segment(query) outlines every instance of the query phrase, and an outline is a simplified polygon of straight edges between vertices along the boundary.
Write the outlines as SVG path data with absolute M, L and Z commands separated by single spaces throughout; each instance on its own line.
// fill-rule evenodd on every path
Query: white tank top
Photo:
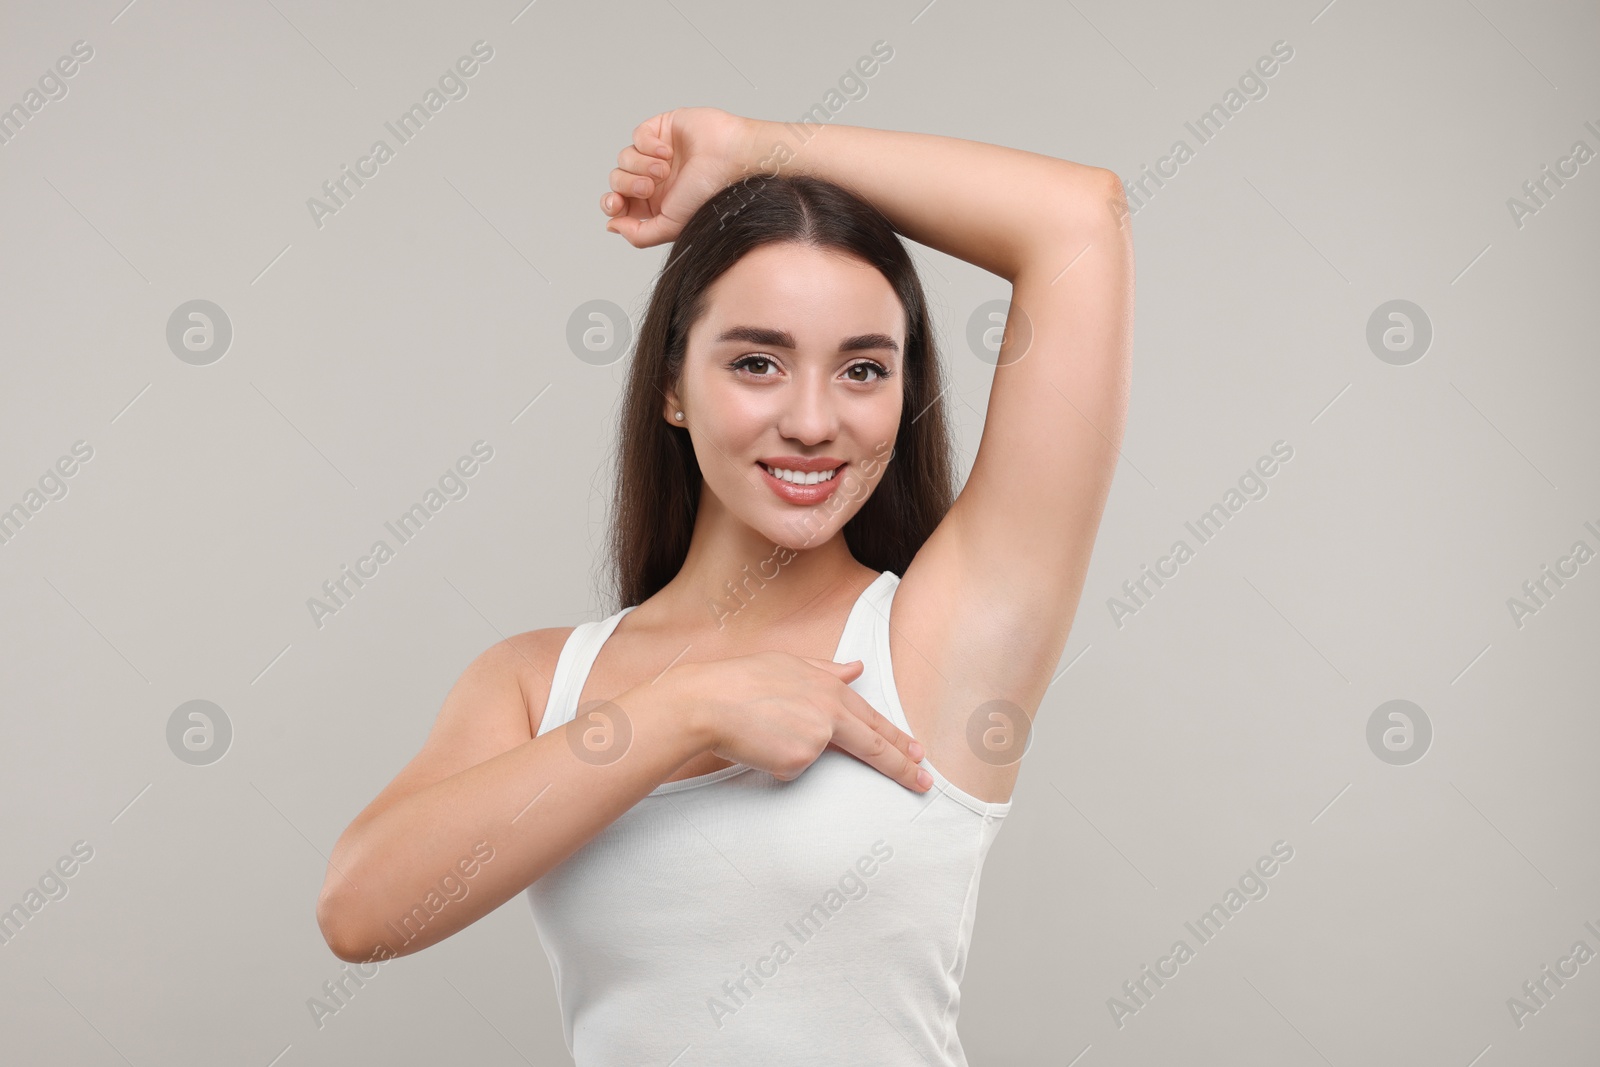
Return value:
M 567 1045 L 578 1067 L 872 1064 L 876 1067 L 966 1067 L 956 1023 L 984 859 L 1011 804 L 982 801 L 957 788 L 925 759 L 934 788 L 916 793 L 852 756 L 830 748 L 792 782 L 741 764 L 660 786 L 525 891 L 554 976 Z M 910 732 L 890 668 L 889 613 L 899 576 L 884 570 L 852 607 L 833 661 L 863 660 L 863 673 L 849 686 L 904 731 Z M 629 609 L 574 628 L 559 657 L 540 734 L 571 721 L 585 679 L 603 644 Z

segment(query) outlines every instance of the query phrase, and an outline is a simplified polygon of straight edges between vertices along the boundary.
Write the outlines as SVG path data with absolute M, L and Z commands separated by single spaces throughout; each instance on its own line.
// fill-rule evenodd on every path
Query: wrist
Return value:
M 697 663 L 690 662 L 671 666 L 658 681 L 657 685 L 666 687 L 666 704 L 674 709 L 674 717 L 693 748 L 692 756 L 697 756 L 714 750 L 720 743 L 716 701 L 705 698 L 705 688 L 697 682 Z
M 732 181 L 761 174 L 774 175 L 793 158 L 793 145 L 785 145 L 784 124 L 752 118 L 740 117 L 735 166 L 736 173 Z

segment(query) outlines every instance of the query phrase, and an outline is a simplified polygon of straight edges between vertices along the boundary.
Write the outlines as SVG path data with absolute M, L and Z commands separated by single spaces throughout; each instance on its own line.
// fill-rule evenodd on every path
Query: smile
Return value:
M 835 491 L 842 480 L 838 476 L 847 464 L 842 464 L 829 470 L 810 472 L 799 472 L 783 468 L 773 468 L 757 460 L 756 465 L 761 472 L 761 481 L 782 501 L 796 505 L 813 506 L 827 500 Z
M 770 467 L 758 461 L 758 465 L 775 478 L 798 485 L 812 485 L 832 479 L 842 467 L 820 472 L 802 472 Z

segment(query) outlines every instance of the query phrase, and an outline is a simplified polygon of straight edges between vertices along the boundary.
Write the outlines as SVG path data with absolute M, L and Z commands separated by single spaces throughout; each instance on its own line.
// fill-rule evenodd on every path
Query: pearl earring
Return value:
M 675 419 L 681 422 L 684 418 L 684 412 L 680 410 L 675 412 Z

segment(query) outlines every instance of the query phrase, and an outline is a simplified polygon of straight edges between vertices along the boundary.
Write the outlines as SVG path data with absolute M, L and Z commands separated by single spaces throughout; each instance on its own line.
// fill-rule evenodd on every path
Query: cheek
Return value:
M 747 402 L 731 401 L 718 409 L 709 424 L 703 417 L 699 429 L 708 450 L 725 467 L 731 462 L 742 466 L 747 460 L 753 462 L 757 448 L 771 425 L 771 419 Z
M 864 462 L 874 464 L 874 481 L 888 462 L 895 443 L 900 437 L 903 408 L 899 400 L 889 406 L 861 437 L 863 447 L 867 457 Z
M 775 408 L 778 390 L 742 388 L 732 381 L 710 383 L 701 391 L 699 425 L 710 432 L 720 441 L 739 442 L 758 436 L 778 417 Z
M 723 496 L 736 491 L 747 479 L 751 479 L 754 461 L 771 420 L 758 405 L 730 393 L 701 403 L 694 432 L 695 452 L 703 477 Z

